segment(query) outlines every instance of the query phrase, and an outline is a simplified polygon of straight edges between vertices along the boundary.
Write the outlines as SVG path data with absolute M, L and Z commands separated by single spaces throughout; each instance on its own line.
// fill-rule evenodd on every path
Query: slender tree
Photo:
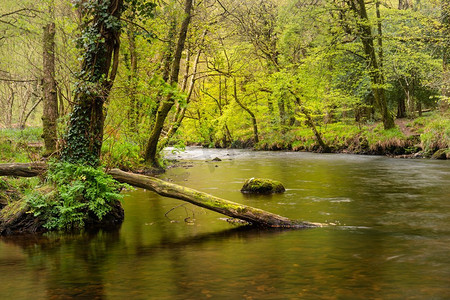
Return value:
M 56 151 L 57 135 L 57 127 L 56 129 L 58 114 L 58 106 L 57 89 L 55 77 L 55 35 L 54 8 L 54 3 L 52 0 L 49 5 L 50 22 L 44 26 L 43 43 L 43 77 L 42 81 L 43 87 L 43 113 L 42 117 L 43 125 L 43 135 L 45 150 L 45 154 L 49 155 Z
M 374 43 L 374 36 L 373 36 L 369 18 L 364 0 L 349 0 L 348 3 L 351 9 L 356 17 L 357 21 L 358 34 L 362 43 L 372 85 L 372 91 L 377 105 L 381 113 L 383 124 L 385 129 L 389 129 L 395 127 L 395 124 L 393 118 L 388 109 L 386 95 L 384 87 L 385 81 L 380 63 L 380 59 L 377 55 Z M 380 41 L 379 45 L 382 45 Z
M 178 80 L 180 69 L 181 58 L 185 43 L 188 29 L 191 19 L 191 13 L 193 4 L 193 0 L 186 0 L 184 6 L 184 18 L 180 28 L 178 39 L 176 45 L 172 63 L 170 72 L 170 76 L 167 83 L 171 90 L 160 103 L 156 116 L 155 122 L 149 138 L 144 157 L 145 161 L 153 166 L 158 167 L 159 165 L 157 158 L 158 142 L 166 119 L 171 109 L 175 103 L 175 89 L 177 89 Z
M 443 86 L 442 95 L 446 98 L 445 103 L 449 103 L 450 95 L 450 0 L 441 0 L 442 18 L 442 22 L 444 31 L 443 60 Z M 444 106 L 448 108 L 448 104 Z

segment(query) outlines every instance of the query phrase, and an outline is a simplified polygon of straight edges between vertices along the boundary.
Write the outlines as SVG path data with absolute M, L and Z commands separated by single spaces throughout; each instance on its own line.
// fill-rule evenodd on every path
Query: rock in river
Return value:
M 246 180 L 240 192 L 246 193 L 261 194 L 282 193 L 286 190 L 281 182 L 269 179 L 257 178 L 251 178 Z

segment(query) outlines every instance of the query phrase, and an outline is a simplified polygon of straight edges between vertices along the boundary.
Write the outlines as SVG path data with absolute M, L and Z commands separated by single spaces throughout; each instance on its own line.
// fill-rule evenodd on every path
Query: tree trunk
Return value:
M 233 218 L 237 218 L 245 221 L 254 226 L 264 227 L 301 228 L 308 228 L 321 226 L 321 224 L 312 223 L 293 220 L 259 209 L 225 200 L 203 192 L 171 183 L 155 178 L 147 176 L 125 172 L 118 169 L 113 169 L 107 172 L 117 181 L 126 183 L 134 186 L 151 190 L 163 196 L 182 200 L 193 204 L 225 215 Z M 32 164 L 24 164 L 16 163 L 14 164 L 0 164 L 0 176 L 23 176 L 27 177 L 36 176 L 46 171 L 46 165 L 42 163 Z M 0 223 L 4 221 L 0 219 Z
M 404 95 L 400 95 L 398 98 L 397 113 L 397 118 L 405 118 L 406 116 L 406 106 L 405 99 Z
M 170 92 L 161 103 L 156 115 L 156 120 L 149 138 L 144 157 L 145 161 L 155 167 L 159 167 L 159 163 L 157 159 L 158 142 L 167 116 L 175 102 L 173 92 Z M 191 13 L 193 2 L 193 0 L 185 0 L 185 10 L 184 8 L 185 17 L 182 23 L 171 69 L 171 75 L 168 83 L 172 89 L 176 89 L 177 87 L 181 58 L 185 43 L 188 29 L 191 18 Z
M 128 83 L 130 104 L 128 110 L 129 127 L 132 132 L 137 132 L 137 124 L 139 123 L 140 107 L 137 97 L 137 86 L 138 80 L 137 76 L 138 68 L 138 61 L 136 45 L 136 26 L 132 23 L 128 24 L 127 33 L 128 40 L 129 44 L 129 60 L 130 58 L 129 70 Z M 135 19 L 134 13 L 130 18 L 133 20 Z
M 236 79 L 237 78 L 233 77 L 233 85 L 234 83 L 233 92 L 234 90 L 233 95 L 235 100 L 237 104 L 249 114 L 251 118 L 253 127 L 253 137 L 255 144 L 258 143 L 259 143 L 258 130 L 256 118 L 254 113 L 240 101 L 237 95 L 237 84 Z
M 42 117 L 43 125 L 43 132 L 42 136 L 44 140 L 45 154 L 49 155 L 56 151 L 57 143 L 57 128 L 58 108 L 57 89 L 55 77 L 55 23 L 49 23 L 44 27 L 43 46 L 43 106 L 43 113 Z
M 199 63 L 200 56 L 202 52 L 202 49 L 199 49 L 193 63 L 193 68 L 192 73 L 189 77 L 189 61 L 186 62 L 186 72 L 183 84 L 182 90 L 186 92 L 186 103 L 182 106 L 179 102 L 177 105 L 175 114 L 171 125 L 168 131 L 166 138 L 160 142 L 158 149 L 160 150 L 164 149 L 173 136 L 175 135 L 183 120 L 186 112 L 187 106 L 190 103 L 192 96 L 196 79 L 196 75 Z M 205 29 L 202 35 L 201 42 L 202 46 L 207 33 L 207 30 Z M 186 59 L 188 61 L 188 54 Z M 187 86 L 187 92 L 185 91 Z M 189 85 L 187 84 L 189 80 Z
M 411 6 L 410 0 L 399 0 L 398 5 L 398 9 L 401 10 L 406 10 L 410 8 Z
M 446 0 L 441 0 L 442 17 L 442 21 L 444 33 L 443 34 L 444 38 L 443 45 L 443 80 L 442 95 L 444 99 L 441 102 L 441 111 L 447 111 L 450 106 L 450 1 Z
M 62 155 L 63 160 L 73 163 L 79 163 L 97 166 L 100 162 L 100 153 L 103 139 L 104 113 L 104 104 L 107 100 L 115 78 L 119 62 L 120 34 L 121 29 L 118 21 L 121 15 L 123 6 L 123 0 L 110 0 L 108 6 L 101 6 L 94 11 L 91 19 L 86 16 L 85 32 L 88 32 L 90 37 L 95 36 L 96 40 L 85 41 L 86 46 L 82 68 L 74 100 L 75 104 L 70 119 L 70 123 Z M 105 19 L 105 15 L 110 16 Z
M 47 169 L 47 165 L 44 163 L 37 162 L 39 163 L 12 163 L 0 164 L 0 176 L 8 176 L 29 177 L 34 177 L 43 174 Z
M 356 15 L 358 19 L 357 24 L 359 31 L 359 33 L 366 57 L 367 64 L 369 68 L 369 75 L 371 79 L 372 87 L 372 91 L 377 105 L 381 113 L 384 129 L 389 129 L 395 127 L 395 124 L 392 115 L 389 113 L 387 103 L 384 87 L 384 77 L 376 53 L 374 43 L 374 38 L 372 34 L 371 28 L 364 0 L 350 0 L 350 7 Z
M 7 128 L 12 128 L 13 120 L 13 111 L 15 96 L 15 92 L 14 90 L 8 82 L 8 88 L 9 88 L 11 93 L 9 97 L 8 96 L 7 107 L 8 111 L 6 117 L 6 124 Z
M 321 152 L 326 153 L 330 152 L 330 149 L 323 140 L 315 125 L 315 123 L 308 110 L 303 106 L 301 101 L 300 99 L 293 91 L 289 90 L 290 93 L 294 96 L 296 104 L 300 108 L 300 112 L 306 117 L 306 123 L 308 127 L 312 130 L 319 144 Z

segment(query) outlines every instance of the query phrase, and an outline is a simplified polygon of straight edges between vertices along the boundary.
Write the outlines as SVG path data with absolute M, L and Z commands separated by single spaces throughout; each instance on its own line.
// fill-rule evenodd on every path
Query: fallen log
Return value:
M 0 164 L 0 176 L 8 176 L 29 177 L 34 177 L 39 175 L 43 173 L 47 170 L 47 164 L 40 162 L 33 163 L 10 163 Z
M 164 181 L 156 178 L 127 172 L 117 169 L 113 169 L 107 172 L 107 173 L 120 182 L 126 183 L 134 186 L 152 190 L 160 195 L 186 201 L 192 204 L 220 213 L 233 218 L 237 218 L 245 221 L 255 226 L 268 227 L 303 228 L 316 227 L 319 225 L 312 223 L 295 221 L 263 210 L 240 204 L 216 197 L 212 195 L 186 187 Z
M 106 171 L 117 181 L 153 191 L 163 196 L 182 200 L 201 207 L 223 214 L 230 217 L 243 220 L 254 226 L 265 227 L 304 228 L 308 228 L 320 226 L 320 224 L 298 221 L 294 220 L 259 209 L 222 199 L 206 193 L 171 183 L 152 177 L 127 172 L 117 169 Z M 0 164 L 0 176 L 17 176 L 28 177 L 37 176 L 45 172 L 47 166 L 43 163 L 32 163 L 28 164 L 20 163 L 15 163 L 11 164 Z

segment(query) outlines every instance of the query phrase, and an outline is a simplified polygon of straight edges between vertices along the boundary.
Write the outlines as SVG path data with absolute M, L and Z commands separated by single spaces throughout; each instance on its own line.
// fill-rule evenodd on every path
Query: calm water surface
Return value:
M 182 160 L 181 167 L 169 169 L 162 178 L 234 201 L 250 205 L 292 218 L 330 224 L 323 228 L 303 230 L 260 230 L 240 228 L 221 219 L 221 215 L 179 201 L 161 197 L 152 192 L 139 189 L 127 193 L 124 199 L 126 219 L 120 228 L 72 235 L 48 234 L 43 236 L 0 238 L 0 299 L 289 299 L 450 299 L 450 162 L 444 161 L 390 159 L 383 157 L 274 152 L 255 152 L 240 150 L 208 150 L 190 147 L 186 153 L 168 155 Z M 261 196 L 242 195 L 239 190 L 244 180 L 250 177 L 266 177 L 282 181 L 288 189 L 283 195 Z M 210 161 L 216 157 L 222 158 L 219 162 Z

